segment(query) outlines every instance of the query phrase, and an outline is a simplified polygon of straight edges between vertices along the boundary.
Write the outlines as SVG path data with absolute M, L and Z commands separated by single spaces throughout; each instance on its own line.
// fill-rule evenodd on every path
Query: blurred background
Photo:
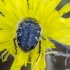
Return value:
M 46 65 L 47 68 L 44 70 L 70 70 L 70 47 L 59 43 L 53 40 L 51 40 L 56 46 L 56 48 L 52 50 L 60 52 L 59 54 L 55 55 L 49 55 L 52 57 L 46 56 L 47 67 Z M 0 70 L 10 70 L 11 65 L 14 59 L 11 55 L 10 55 L 8 59 L 9 60 L 3 63 L 2 62 L 0 59 Z M 70 2 L 70 0 L 62 0 L 62 2 L 60 3 L 56 9 L 59 10 L 61 8 L 66 4 Z M 30 66 L 28 63 L 28 67 L 22 67 L 21 70 L 30 70 Z M 65 18 L 70 17 L 70 12 L 67 13 L 62 16 L 65 17 L 67 17 Z M 66 47 L 67 47 L 67 48 L 66 49 Z

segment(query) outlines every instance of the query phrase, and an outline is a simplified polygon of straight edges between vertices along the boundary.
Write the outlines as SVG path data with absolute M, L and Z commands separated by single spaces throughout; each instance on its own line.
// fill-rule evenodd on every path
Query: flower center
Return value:
M 41 28 L 36 20 L 32 18 L 27 18 L 23 20 L 19 25 L 19 27 L 17 31 L 17 42 L 20 48 L 25 52 L 27 52 L 35 48 L 39 40 L 41 29 Z

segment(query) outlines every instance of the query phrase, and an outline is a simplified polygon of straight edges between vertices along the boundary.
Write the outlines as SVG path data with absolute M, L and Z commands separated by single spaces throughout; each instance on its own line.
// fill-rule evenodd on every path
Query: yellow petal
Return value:
M 69 23 L 70 19 L 68 19 L 60 18 L 60 22 L 57 24 L 60 24 L 61 27 L 58 28 L 58 25 L 55 25 L 55 27 L 53 29 L 49 30 L 48 34 L 48 38 L 49 37 L 61 43 L 68 45 L 70 45 L 70 41 L 69 43 L 70 37 L 70 21 Z M 65 22 L 66 22 L 66 23 L 65 24 Z
M 61 16 L 66 13 L 70 11 L 70 3 L 67 4 L 62 8 L 59 10 L 59 13 Z
M 17 48 L 18 51 L 16 56 L 13 58 L 15 58 L 10 70 L 20 70 L 23 65 L 27 66 L 28 58 L 28 53 L 21 52 L 23 51 L 19 48 Z

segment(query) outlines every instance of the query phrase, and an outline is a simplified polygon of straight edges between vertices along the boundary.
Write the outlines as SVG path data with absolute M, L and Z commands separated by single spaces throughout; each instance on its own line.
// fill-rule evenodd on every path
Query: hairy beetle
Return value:
M 27 18 L 22 21 L 22 22 L 20 23 L 16 33 L 17 33 L 17 37 L 16 38 L 14 38 L 14 44 L 17 52 L 17 46 L 16 46 L 16 41 L 17 41 L 18 46 L 21 48 L 21 50 L 23 50 L 24 52 L 28 52 L 30 51 L 36 47 L 37 43 L 39 42 L 39 44 L 42 44 L 40 43 L 40 39 L 39 38 L 40 38 L 40 32 L 41 32 L 41 28 L 36 20 L 32 18 Z M 39 45 L 39 48 L 40 48 L 39 53 L 40 53 L 40 50 L 41 50 L 41 46 Z M 15 40 L 17 40 L 15 41 Z

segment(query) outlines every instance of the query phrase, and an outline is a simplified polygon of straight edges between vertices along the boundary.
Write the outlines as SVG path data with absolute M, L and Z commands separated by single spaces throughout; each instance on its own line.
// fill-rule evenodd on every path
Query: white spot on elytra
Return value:
M 23 44 L 22 46 L 24 46 Z
M 22 29 L 22 27 L 19 28 Z
M 18 34 L 18 36 L 21 36 L 21 34 Z
M 40 31 L 37 31 L 37 33 L 40 33 Z
M 38 41 L 39 41 L 37 37 L 34 38 Z

